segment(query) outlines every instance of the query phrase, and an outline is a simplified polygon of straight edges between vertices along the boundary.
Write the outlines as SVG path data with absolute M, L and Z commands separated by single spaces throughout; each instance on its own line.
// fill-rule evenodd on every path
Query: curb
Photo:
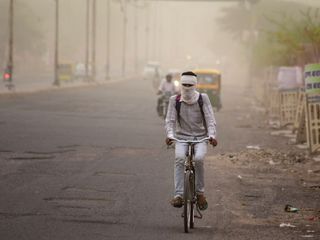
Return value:
M 109 80 L 92 82 L 82 83 L 77 83 L 70 85 L 63 85 L 58 87 L 56 86 L 50 86 L 42 88 L 36 89 L 12 91 L 2 92 L 0 90 L 0 97 L 9 96 L 21 95 L 28 94 L 32 94 L 36 93 L 54 91 L 58 91 L 62 90 L 79 88 L 90 87 L 94 87 L 104 85 L 112 84 L 131 80 L 132 78 L 131 76 L 130 78 L 126 78 L 114 80 Z

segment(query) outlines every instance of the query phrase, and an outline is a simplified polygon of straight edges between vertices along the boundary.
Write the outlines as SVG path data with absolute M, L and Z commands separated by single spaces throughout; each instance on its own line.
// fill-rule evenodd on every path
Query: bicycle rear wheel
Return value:
M 185 174 L 184 183 L 184 197 L 183 195 L 184 201 L 184 215 L 183 213 L 184 219 L 184 229 L 185 233 L 188 233 L 190 228 L 193 228 L 194 226 L 194 214 L 193 195 L 192 178 L 192 174 L 188 169 Z

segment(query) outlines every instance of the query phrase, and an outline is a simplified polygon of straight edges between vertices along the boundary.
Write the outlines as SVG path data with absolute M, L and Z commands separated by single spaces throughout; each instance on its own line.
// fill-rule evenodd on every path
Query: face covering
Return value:
M 181 100 L 188 104 L 192 104 L 196 103 L 199 97 L 199 93 L 196 91 L 196 87 L 195 85 L 190 87 L 181 86 Z
M 188 104 L 192 104 L 196 103 L 199 97 L 199 93 L 196 90 L 197 79 L 195 76 L 185 75 L 181 77 L 181 100 Z M 190 87 L 186 87 L 182 85 L 183 84 L 189 84 L 194 85 Z

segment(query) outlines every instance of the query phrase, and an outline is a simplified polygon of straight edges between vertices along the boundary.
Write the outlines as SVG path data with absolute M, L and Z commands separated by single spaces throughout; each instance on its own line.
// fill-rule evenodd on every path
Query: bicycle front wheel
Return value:
M 194 213 L 193 196 L 193 192 L 192 181 L 193 177 L 192 173 L 188 170 L 187 172 L 186 170 L 184 181 L 184 215 L 184 229 L 185 233 L 188 233 L 190 228 L 193 228 L 194 224 Z

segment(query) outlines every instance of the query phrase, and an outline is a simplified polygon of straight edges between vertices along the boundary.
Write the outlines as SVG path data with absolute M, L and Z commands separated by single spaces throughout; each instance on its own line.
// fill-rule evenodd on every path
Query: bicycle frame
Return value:
M 194 218 L 202 218 L 202 215 L 197 205 L 196 205 L 196 209 L 199 215 L 200 216 L 195 216 L 194 213 L 194 204 L 196 204 L 197 199 L 196 200 L 195 181 L 195 171 L 194 162 L 193 160 L 195 152 L 194 148 L 195 144 L 208 140 L 209 140 L 209 137 L 199 140 L 195 140 L 191 141 L 187 140 L 172 139 L 175 140 L 175 141 L 188 144 L 188 150 L 185 163 L 185 171 L 184 176 L 185 174 L 184 193 L 184 210 L 182 216 L 184 219 L 184 229 L 187 234 L 189 230 L 189 228 L 194 228 Z

